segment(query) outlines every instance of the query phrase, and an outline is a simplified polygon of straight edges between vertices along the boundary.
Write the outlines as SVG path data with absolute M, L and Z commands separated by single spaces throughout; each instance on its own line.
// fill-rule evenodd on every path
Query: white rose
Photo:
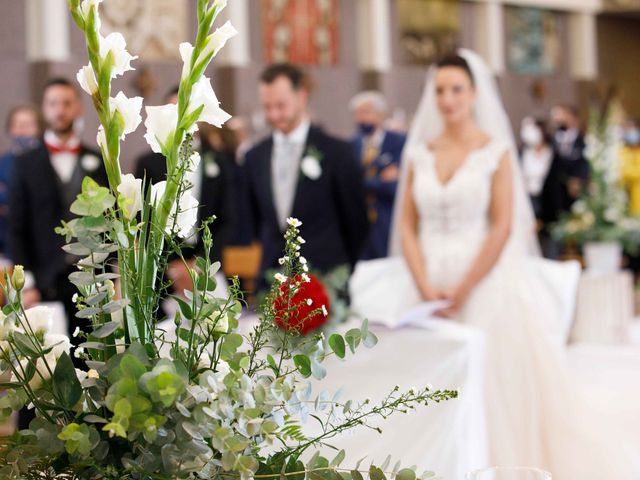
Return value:
M 79 70 L 76 77 L 78 82 L 83 90 L 90 95 L 92 95 L 96 93 L 98 89 L 98 84 L 96 78 L 95 73 L 91 65 L 86 65 Z
M 64 353 L 69 353 L 71 348 L 71 344 L 70 340 L 66 335 L 60 334 L 46 334 L 44 338 L 44 348 L 46 349 L 50 347 L 53 347 L 51 351 L 48 355 L 51 355 L 56 360 Z
M 120 183 L 117 188 L 118 192 L 124 197 L 124 205 L 126 218 L 130 220 L 135 217 L 138 212 L 142 210 L 142 180 L 136 178 L 131 174 L 124 174 Z
M 231 118 L 229 114 L 220 108 L 220 104 L 214 92 L 209 78 L 202 76 L 193 87 L 189 103 L 188 113 L 192 113 L 203 105 L 204 107 L 197 121 L 205 122 L 220 128 L 225 122 Z
M 229 329 L 229 322 L 227 314 L 221 315 L 218 313 L 214 313 L 208 318 L 208 322 L 213 328 L 213 332 L 220 333 L 227 333 Z
M 99 38 L 100 44 L 100 57 L 105 58 L 111 51 L 113 58 L 113 64 L 111 73 L 111 77 L 114 78 L 119 75 L 123 75 L 126 71 L 135 70 L 131 65 L 131 61 L 137 59 L 138 57 L 129 54 L 126 49 L 126 42 L 124 36 L 118 32 L 114 32 L 103 38 Z
M 189 237 L 193 232 L 194 227 L 197 222 L 198 207 L 199 203 L 189 191 L 183 193 L 179 200 L 174 204 L 169 217 L 165 231 L 169 234 L 173 231 L 175 222 L 175 230 L 178 235 L 183 238 Z M 166 189 L 166 180 L 152 185 L 151 198 L 152 204 L 160 201 Z
M 313 180 L 317 180 L 322 174 L 322 169 L 318 160 L 318 159 L 312 156 L 307 156 L 302 159 L 301 164 L 301 169 L 304 175 Z
M 147 131 L 144 137 L 154 152 L 158 153 L 162 153 L 162 147 L 166 144 L 169 137 L 173 135 L 177 126 L 178 116 L 177 104 L 168 104 L 161 106 L 150 106 L 146 107 L 146 112 L 147 116 L 144 123 Z
M 47 332 L 51 329 L 53 321 L 53 308 L 42 306 L 37 306 L 26 310 L 25 315 L 28 323 L 34 332 Z
M 58 360 L 63 353 L 69 353 L 71 346 L 70 340 L 66 335 L 56 334 L 45 334 L 43 346 L 44 349 L 53 348 L 50 352 L 46 354 L 44 358 L 39 358 L 36 363 L 36 372 L 29 384 L 32 389 L 36 389 L 41 385 L 43 380 L 47 380 L 51 378 L 51 374 L 55 369 Z M 28 360 L 26 359 L 20 362 L 25 368 L 28 363 Z
M 124 135 L 134 132 L 142 121 L 141 113 L 143 98 L 139 97 L 127 98 L 123 92 L 119 92 L 116 96 L 109 99 L 110 109 L 113 111 L 117 111 L 122 115 L 124 122 L 124 129 L 122 137 L 124 140 Z

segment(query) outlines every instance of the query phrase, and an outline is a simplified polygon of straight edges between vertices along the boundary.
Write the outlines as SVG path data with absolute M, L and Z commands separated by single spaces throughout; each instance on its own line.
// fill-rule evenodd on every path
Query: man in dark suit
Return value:
M 82 115 L 81 102 L 77 88 L 66 79 L 52 79 L 44 88 L 42 102 L 42 112 L 46 125 L 43 145 L 16 159 L 10 191 L 9 244 L 10 257 L 14 264 L 22 264 L 33 276 L 35 284 L 24 292 L 23 298 L 27 307 L 40 301 L 59 301 L 64 304 L 68 319 L 70 332 L 75 329 L 75 307 L 71 299 L 76 290 L 66 277 L 75 270 L 73 265 L 77 258 L 66 254 L 62 249 L 66 239 L 54 231 L 61 221 L 71 219 L 70 206 L 80 192 L 83 178 L 88 175 L 105 187 L 108 183 L 106 173 L 99 153 L 82 144 L 74 131 L 74 123 Z
M 302 251 L 312 268 L 326 273 L 341 265 L 353 266 L 360 257 L 367 234 L 368 226 L 361 168 L 349 144 L 328 135 L 319 128 L 310 124 L 307 109 L 309 90 L 304 73 L 295 66 L 279 64 L 268 67 L 261 76 L 259 89 L 260 99 L 267 119 L 274 132 L 246 153 L 243 178 L 244 188 L 253 235 L 261 241 L 263 253 L 260 271 L 264 289 L 264 274 L 270 269 L 278 267 L 278 258 L 283 255 L 284 245 L 283 232 L 287 229 L 286 218 L 292 216 L 303 222 L 301 233 L 306 241 Z
M 380 92 L 366 91 L 358 94 L 351 101 L 350 106 L 358 131 L 351 141 L 356 157 L 360 159 L 364 170 L 365 187 L 370 227 L 369 237 L 362 255 L 362 259 L 372 259 L 386 257 L 388 253 L 389 234 L 391 227 L 395 198 L 399 176 L 399 169 L 402 152 L 406 139 L 405 135 L 385 130 L 383 125 L 387 115 L 387 101 Z
M 569 105 L 560 105 L 553 108 L 551 112 L 551 120 L 556 129 L 552 137 L 552 144 L 554 152 L 554 157 L 545 188 L 545 193 L 548 197 L 547 216 L 550 220 L 557 218 L 560 213 L 569 211 L 572 205 L 588 182 L 589 176 L 589 164 L 584 154 L 585 144 L 585 139 L 579 128 L 579 120 L 576 109 Z
M 229 244 L 233 231 L 236 212 L 235 205 L 233 165 L 234 160 L 228 153 L 214 149 L 206 140 L 196 136 L 194 143 L 195 149 L 200 151 L 201 157 L 199 165 L 189 178 L 192 185 L 191 192 L 199 202 L 198 217 L 198 226 L 204 220 L 213 216 L 216 217 L 209 227 L 213 237 L 213 246 L 210 252 L 211 261 L 222 261 L 222 249 Z M 152 183 L 166 180 L 166 159 L 162 154 L 151 152 L 139 158 L 134 175 L 138 178 L 145 178 Z M 169 262 L 167 274 L 173 283 L 174 290 L 178 292 L 192 288 L 190 278 L 183 262 L 179 259 L 174 259 Z M 186 249 L 182 252 L 188 260 L 205 254 L 201 235 L 196 238 L 186 240 L 192 242 L 194 249 Z M 177 103 L 177 87 L 166 96 L 167 103 Z
M 68 281 L 68 275 L 75 270 L 74 264 L 79 258 L 66 254 L 62 249 L 65 242 L 64 237 L 55 233 L 55 228 L 61 224 L 61 220 L 67 221 L 73 218 L 69 208 L 81 190 L 83 178 L 88 175 L 104 187 L 108 184 L 106 172 L 99 154 L 81 143 L 74 131 L 74 123 L 82 115 L 81 102 L 77 88 L 66 79 L 52 79 L 44 88 L 42 102 L 42 112 L 46 125 L 43 145 L 15 159 L 10 189 L 9 240 L 9 252 L 12 263 L 24 265 L 31 283 L 22 293 L 26 309 L 39 301 L 57 301 L 63 303 L 68 321 L 67 325 L 70 338 L 81 321 L 75 317 L 76 309 L 72 298 L 77 289 Z M 34 412 L 23 409 L 19 415 L 19 428 L 27 428 Z

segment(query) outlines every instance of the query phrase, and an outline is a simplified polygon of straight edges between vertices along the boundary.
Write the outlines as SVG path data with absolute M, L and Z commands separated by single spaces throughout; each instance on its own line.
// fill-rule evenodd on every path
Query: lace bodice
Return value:
M 488 144 L 469 153 L 463 163 L 446 183 L 442 183 L 438 177 L 435 167 L 435 154 L 425 146 L 416 147 L 408 154 L 413 167 L 413 196 L 419 219 L 419 237 L 431 279 L 435 277 L 443 281 L 436 283 L 450 284 L 459 279 L 464 273 L 482 245 L 486 236 L 490 222 L 489 213 L 491 198 L 493 176 L 507 147 L 500 142 L 490 140 Z

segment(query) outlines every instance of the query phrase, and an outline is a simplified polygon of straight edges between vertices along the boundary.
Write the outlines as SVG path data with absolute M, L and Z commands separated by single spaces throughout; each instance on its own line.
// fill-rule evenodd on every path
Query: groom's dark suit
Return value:
M 61 220 L 69 220 L 73 217 L 69 210 L 71 204 L 80 192 L 83 178 L 88 175 L 104 187 L 108 185 L 107 175 L 98 153 L 84 146 L 80 147 L 74 172 L 68 184 L 61 181 L 51 163 L 49 152 L 44 145 L 16 159 L 10 190 L 9 241 L 10 258 L 15 264 L 21 264 L 35 275 L 36 286 L 45 301 L 62 301 L 71 319 L 75 310 L 71 301 L 71 297 L 74 291 L 66 277 L 74 269 L 73 260 L 61 249 L 65 243 L 64 237 L 55 233 L 55 228 L 61 225 Z
M 319 152 L 320 175 L 315 179 L 299 170 L 292 210 L 289 215 L 302 221 L 301 234 L 306 241 L 302 248 L 302 253 L 307 259 L 312 269 L 326 272 L 338 266 L 346 264 L 353 267 L 358 259 L 367 237 L 368 224 L 361 167 L 355 158 L 351 146 L 347 143 L 329 136 L 317 127 L 310 126 L 302 156 L 309 155 L 310 150 Z M 244 194 L 253 235 L 262 243 L 261 279 L 267 270 L 278 267 L 278 258 L 283 257 L 284 245 L 283 232 L 277 218 L 272 185 L 272 158 L 274 142 L 271 135 L 246 153 L 243 178 Z

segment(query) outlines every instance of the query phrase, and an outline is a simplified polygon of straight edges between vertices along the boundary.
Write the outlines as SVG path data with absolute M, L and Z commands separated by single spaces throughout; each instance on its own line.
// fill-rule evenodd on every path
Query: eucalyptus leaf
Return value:
M 67 353 L 63 351 L 56 364 L 53 374 L 52 388 L 55 394 L 57 400 L 63 408 L 70 410 L 77 404 L 81 397 L 82 393 L 82 387 L 76 375 L 75 368 L 71 359 Z
M 104 324 L 100 326 L 90 334 L 94 337 L 99 338 L 104 338 L 108 336 L 117 330 L 120 326 L 119 322 L 113 321 Z
M 293 360 L 296 367 L 300 373 L 302 375 L 306 378 L 312 374 L 311 367 L 311 362 L 308 356 L 303 354 L 297 354 L 299 355 L 294 355 Z
M 345 342 L 343 337 L 340 334 L 334 333 L 329 338 L 328 342 L 330 347 L 337 357 L 344 360 L 346 353 Z

